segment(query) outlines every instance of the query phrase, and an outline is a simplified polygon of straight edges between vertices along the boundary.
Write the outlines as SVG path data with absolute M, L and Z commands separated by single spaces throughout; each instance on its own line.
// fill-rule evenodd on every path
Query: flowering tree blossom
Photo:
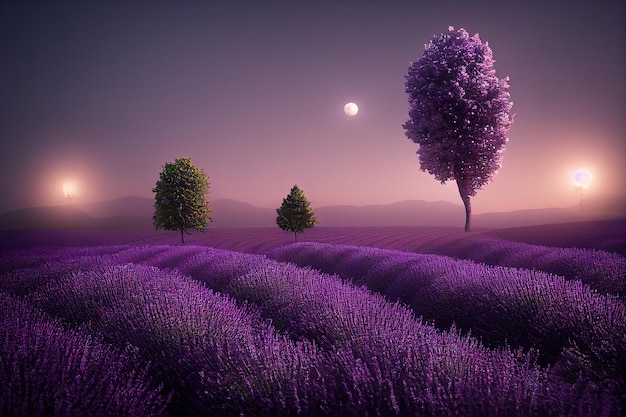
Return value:
M 508 78 L 498 79 L 495 72 L 492 51 L 488 44 L 481 41 L 478 34 L 470 37 L 466 30 L 449 27 L 448 32 L 434 37 L 426 47 L 423 56 L 410 64 L 406 78 L 405 90 L 409 97 L 409 118 L 403 126 L 406 136 L 419 145 L 418 153 L 421 170 L 429 173 L 442 183 L 452 180 L 456 181 L 466 212 L 466 232 L 471 230 L 471 210 L 470 197 L 475 195 L 477 190 L 489 183 L 501 166 L 502 154 L 507 142 L 507 132 L 512 123 Z

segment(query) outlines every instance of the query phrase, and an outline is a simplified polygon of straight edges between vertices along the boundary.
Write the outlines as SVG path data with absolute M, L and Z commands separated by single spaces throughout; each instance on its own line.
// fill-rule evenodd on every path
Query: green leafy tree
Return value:
M 190 158 L 180 158 L 171 163 L 166 163 L 153 191 L 155 195 L 155 213 L 153 217 L 154 227 L 158 230 L 179 230 L 181 235 L 181 243 L 184 243 L 184 233 L 190 234 L 187 229 L 195 229 L 199 231 L 205 231 L 209 221 L 211 221 L 209 203 L 206 198 L 210 185 L 209 180 L 204 171 L 193 164 Z
M 502 154 L 508 141 L 507 132 L 513 121 L 511 110 L 512 104 L 508 90 L 508 78 L 499 79 L 496 74 L 492 52 L 487 43 L 483 43 L 478 35 L 471 36 L 463 29 L 455 30 L 451 26 L 447 33 L 434 37 L 426 47 L 422 56 L 410 65 L 406 79 L 405 89 L 409 97 L 409 118 L 403 126 L 407 137 L 419 145 L 418 153 L 421 170 L 428 172 L 443 184 L 450 180 L 456 181 L 466 212 L 465 231 L 471 231 L 471 208 L 470 199 L 480 188 L 489 183 L 501 166 Z
M 295 184 L 288 195 L 283 201 L 281 207 L 276 210 L 278 215 L 276 220 L 277 224 L 282 230 L 294 232 L 294 241 L 297 242 L 297 234 L 305 231 L 305 229 L 312 228 L 318 223 L 318 219 L 316 218 L 312 209 L 303 191 Z

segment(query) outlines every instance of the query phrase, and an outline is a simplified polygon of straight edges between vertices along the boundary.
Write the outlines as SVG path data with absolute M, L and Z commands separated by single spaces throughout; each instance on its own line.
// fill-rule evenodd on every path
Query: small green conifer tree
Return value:
M 277 224 L 282 230 L 294 232 L 294 241 L 297 242 L 297 234 L 306 231 L 304 229 L 313 228 L 318 221 L 303 191 L 295 184 L 287 197 L 283 199 L 281 207 L 276 210 L 278 215 L 276 220 Z

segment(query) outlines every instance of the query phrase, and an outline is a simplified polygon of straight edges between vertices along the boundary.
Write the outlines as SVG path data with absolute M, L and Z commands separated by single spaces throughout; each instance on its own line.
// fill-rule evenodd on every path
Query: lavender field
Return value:
M 469 234 L 446 228 L 319 229 L 303 234 L 301 243 L 291 244 L 292 235 L 269 229 L 216 230 L 192 237 L 187 245 L 177 245 L 171 234 L 139 232 L 3 232 L 0 265 L 0 415 L 45 416 L 321 416 L 621 416 L 626 409 L 626 267 L 623 238 L 589 239 L 600 246 L 575 244 L 558 247 L 505 240 L 488 231 Z

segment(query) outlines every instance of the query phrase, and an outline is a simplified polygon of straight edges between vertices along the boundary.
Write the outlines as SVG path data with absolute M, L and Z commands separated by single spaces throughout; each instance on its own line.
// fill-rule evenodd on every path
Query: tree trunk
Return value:
M 181 237 L 181 244 L 184 244 L 184 233 L 183 235 L 184 229 L 182 228 L 180 229 Z
M 465 228 L 465 232 L 469 232 L 472 230 L 471 225 L 471 205 L 469 191 L 466 186 L 465 181 L 461 180 L 457 180 L 458 189 L 465 208 L 466 216 Z
M 462 197 L 464 203 L 466 215 L 465 230 L 465 232 L 469 232 L 472 231 L 471 222 L 471 205 L 470 198 L 468 195 L 464 197 Z
M 294 232 L 294 242 L 297 243 L 297 232 Z

